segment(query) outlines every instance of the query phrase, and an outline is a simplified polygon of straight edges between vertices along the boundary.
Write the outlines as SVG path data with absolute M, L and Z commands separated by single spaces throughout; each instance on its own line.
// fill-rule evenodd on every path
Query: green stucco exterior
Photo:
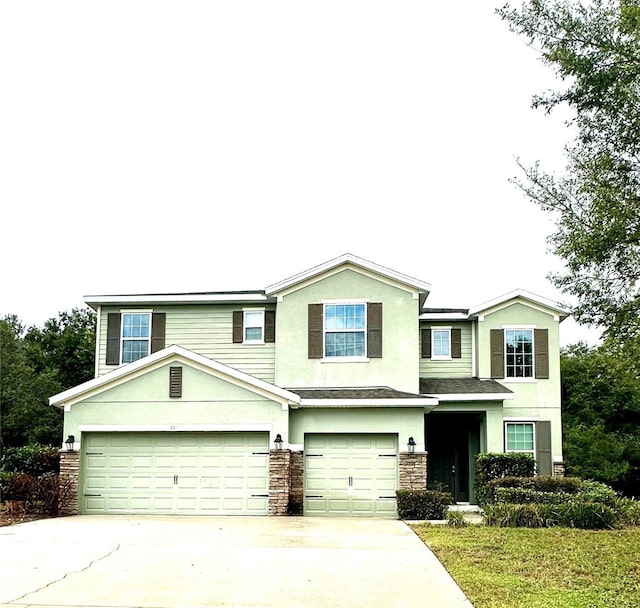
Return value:
M 346 269 L 327 277 L 318 280 L 284 295 L 278 303 L 276 326 L 276 384 L 288 388 L 314 386 L 388 386 L 399 390 L 418 393 L 418 346 L 417 327 L 418 299 L 417 294 L 399 286 L 384 282 L 350 269 Z M 362 362 L 334 362 L 329 360 L 309 359 L 308 354 L 307 321 L 309 304 L 345 300 L 381 302 L 383 306 L 383 357 Z

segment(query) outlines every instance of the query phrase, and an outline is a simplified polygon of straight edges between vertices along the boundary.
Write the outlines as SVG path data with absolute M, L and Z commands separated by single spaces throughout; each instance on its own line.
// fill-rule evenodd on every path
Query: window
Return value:
M 244 311 L 244 342 L 264 342 L 264 310 L 255 310 L 253 311 Z
M 451 329 L 433 329 L 432 331 L 432 341 L 431 349 L 432 347 L 431 358 L 434 359 L 451 359 Z
M 325 357 L 365 357 L 366 305 L 362 304 L 325 304 L 325 319 L 324 329 L 325 333 Z
M 129 363 L 135 361 L 148 355 L 150 350 L 150 337 L 151 317 L 151 313 L 122 313 L 122 363 Z
M 506 449 L 507 452 L 515 452 L 528 453 L 535 457 L 535 450 L 534 423 L 530 422 L 516 423 L 505 423 Z
M 505 363 L 506 373 L 505 377 L 510 378 L 532 378 L 534 369 L 533 362 L 533 329 L 507 329 L 504 334 L 505 336 L 505 354 L 506 358 Z

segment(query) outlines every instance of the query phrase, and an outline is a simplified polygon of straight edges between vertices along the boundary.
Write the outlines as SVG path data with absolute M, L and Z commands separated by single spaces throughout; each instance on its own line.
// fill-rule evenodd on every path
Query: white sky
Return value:
M 551 220 L 507 180 L 519 174 L 516 156 L 528 164 L 540 159 L 547 168 L 563 168 L 562 145 L 571 138 L 562 118 L 530 109 L 532 95 L 555 85 L 551 72 L 537 60 L 537 55 L 494 14 L 494 3 L 477 0 L 437 3 L 421 1 L 223 1 L 83 2 L 5 2 L 0 5 L 0 146 L 1 253 L 0 314 L 16 313 L 26 325 L 37 324 L 83 303 L 83 295 L 92 294 L 258 289 L 347 252 L 431 283 L 430 306 L 471 307 L 520 287 L 551 299 L 563 299 L 545 276 L 561 264 L 547 253 L 546 236 L 553 230 Z M 568 321 L 562 324 L 562 343 L 593 339 L 595 334 Z

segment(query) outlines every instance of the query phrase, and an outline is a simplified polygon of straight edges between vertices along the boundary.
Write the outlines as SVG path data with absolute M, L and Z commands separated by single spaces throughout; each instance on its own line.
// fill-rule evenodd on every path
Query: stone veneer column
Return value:
M 290 450 L 270 450 L 269 469 L 269 515 L 279 516 L 288 514 L 290 491 L 290 464 L 291 454 Z
M 301 451 L 292 451 L 290 463 L 290 491 L 288 512 L 292 515 L 301 515 L 303 512 L 303 502 L 304 490 L 303 485 L 304 481 L 304 453 Z
M 59 515 L 76 515 L 78 512 L 78 490 L 79 468 L 80 455 L 79 451 L 68 451 L 60 450 L 60 473 L 59 477 L 60 485 L 59 503 L 58 507 L 59 511 Z
M 553 475 L 557 477 L 563 477 L 565 476 L 566 466 L 564 462 L 554 462 L 553 465 Z
M 399 480 L 398 489 L 405 490 L 426 490 L 427 486 L 427 452 L 416 452 L 412 453 L 404 452 L 399 452 Z

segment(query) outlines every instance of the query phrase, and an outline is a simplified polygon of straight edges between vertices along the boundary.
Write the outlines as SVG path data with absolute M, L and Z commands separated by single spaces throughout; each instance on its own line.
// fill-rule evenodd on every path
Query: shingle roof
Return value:
M 456 394 L 498 394 L 511 393 L 513 392 L 495 380 L 472 377 L 468 378 L 420 378 L 420 390 L 421 394 L 430 395 Z
M 359 388 L 309 388 L 301 389 L 295 388 L 285 389 L 298 395 L 303 399 L 338 399 L 342 400 L 347 399 L 418 399 L 423 397 L 422 395 L 399 391 L 393 389 L 389 387 L 369 387 Z

